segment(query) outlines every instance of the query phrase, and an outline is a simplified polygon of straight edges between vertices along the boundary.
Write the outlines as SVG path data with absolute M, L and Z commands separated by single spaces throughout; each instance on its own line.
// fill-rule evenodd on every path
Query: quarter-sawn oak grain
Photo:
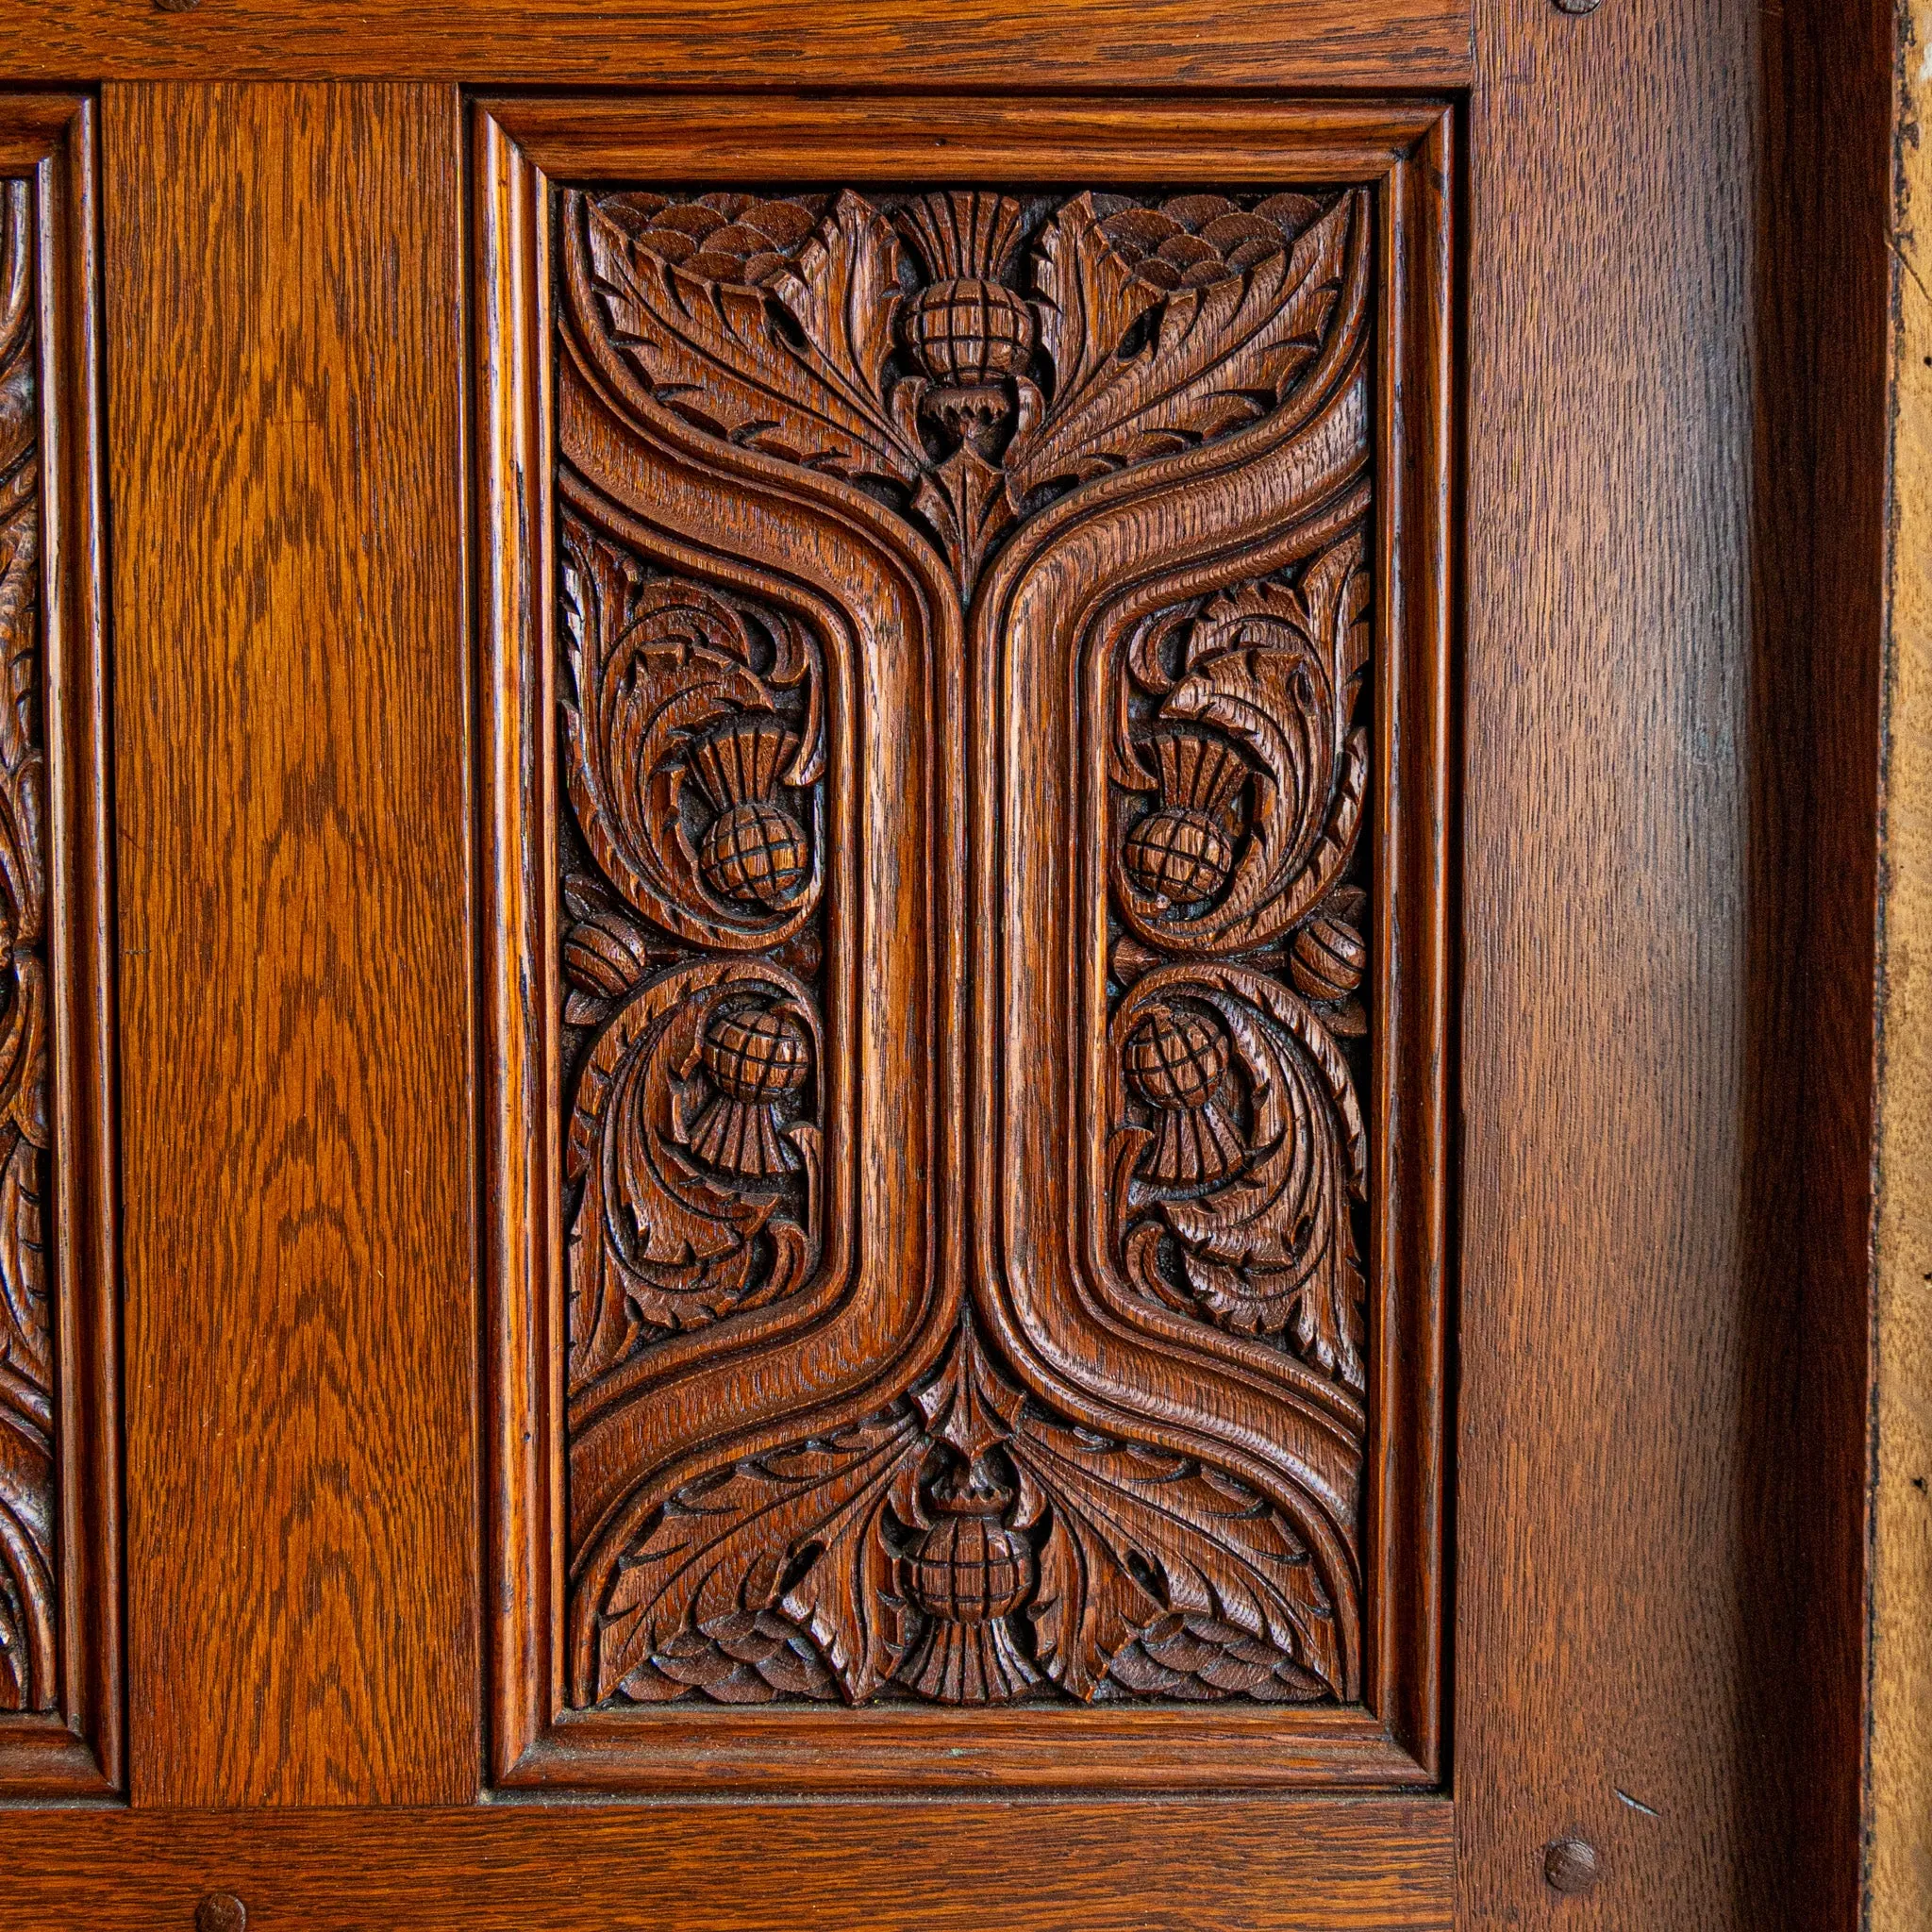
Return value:
M 205 0 L 177 11 L 145 0 L 16 0 L 0 18 L 0 73 L 25 79 L 418 78 L 491 85 L 815 87 L 884 86 L 1150 88 L 1454 87 L 1466 84 L 1470 68 L 1470 0 L 1221 0 L 1208 11 L 1191 0 L 1056 0 L 1052 6 L 1017 6 L 1010 0 L 954 0 L 920 7 L 833 0 L 804 9 L 787 0 L 654 0 L 622 8 L 587 7 L 574 0 L 362 0 L 323 11 L 276 0 Z
M 1885 43 L 1876 8 L 1691 0 L 1564 16 L 1544 0 L 1484 0 L 1471 138 L 1468 561 L 1456 1771 L 1461 1923 L 1609 1928 L 1723 1925 L 1849 1932 L 1856 1920 L 1860 1456 L 1864 1426 L 1875 699 L 1882 559 Z M 1573 1837 L 1596 1848 L 1599 1874 L 1587 1897 L 1563 1898 L 1544 1879 L 1544 1846 Z
M 473 1793 L 478 1759 L 464 841 L 458 98 L 449 87 L 152 88 L 106 91 L 109 405 L 115 503 L 127 1267 L 130 1665 L 135 1801 L 148 1805 L 457 1802 Z
M 225 1817 L 42 1816 L 22 1830 L 0 1824 L 9 1908 L 38 1932 L 188 1932 L 199 1899 L 215 1890 L 239 1895 L 258 1932 L 718 1932 L 798 1924 L 821 1932 L 1450 1932 L 1450 1806 L 1441 1801 L 1003 1805 L 964 1800 L 946 1806 L 867 1806 L 492 1808 L 456 1812 L 256 1813 Z
M 1575 17 L 1541 0 L 1483 0 L 1470 165 L 1466 798 L 1460 821 L 1467 1001 L 1447 1064 L 1462 1083 L 1455 1787 L 1462 1924 L 1850 1928 L 1855 1902 L 1862 1360 L 1875 570 L 1865 556 L 1883 464 L 1867 373 L 1887 235 L 1860 145 L 1885 120 L 1882 7 L 1618 0 Z M 470 1797 L 475 1781 L 466 979 L 490 924 L 464 924 L 456 85 L 641 88 L 659 153 L 675 154 L 683 87 L 858 87 L 1000 88 L 1201 90 L 1456 88 L 1468 59 L 1382 7 L 847 5 L 801 11 L 747 0 L 597 25 L 591 7 L 310 9 L 221 0 L 177 15 L 135 0 L 23 0 L 0 19 L 0 66 L 11 78 L 419 72 L 448 91 L 107 93 L 122 773 L 131 1275 L 138 1799 Z M 0 1821 L 9 1908 L 28 1924 L 188 1924 L 204 1891 L 239 1890 L 258 1924 L 750 1924 L 772 1918 L 977 1926 L 1027 1915 L 1090 1932 L 1158 1919 L 1268 1926 L 1446 1923 L 1447 1807 L 1360 1807 L 1341 1833 L 1326 1805 L 1017 1805 L 954 1811 L 947 1806 L 682 1807 L 304 1819 L 42 1815 Z M 1546 1843 L 1580 1836 L 1598 1848 L 1593 1890 L 1562 1899 L 1544 1882 Z M 282 354 L 330 376 L 290 400 L 268 392 L 259 349 L 298 308 Z M 1163 178 L 1215 179 L 1213 154 L 1150 128 Z M 585 152 L 623 139 L 609 104 L 573 111 Z M 251 574 L 248 533 L 297 548 L 303 567 Z M 832 127 L 838 173 L 865 161 L 858 115 Z M 732 158 L 724 111 L 705 120 L 714 179 Z M 329 654 L 312 641 L 338 624 L 375 647 Z

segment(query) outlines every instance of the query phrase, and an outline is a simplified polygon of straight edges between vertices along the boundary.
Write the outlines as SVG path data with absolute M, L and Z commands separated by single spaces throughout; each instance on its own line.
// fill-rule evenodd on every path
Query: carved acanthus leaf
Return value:
M 1354 1390 L 1365 1388 L 1361 1274 L 1349 1203 L 1367 1196 L 1367 1136 L 1350 1073 L 1335 1040 L 1312 1007 L 1277 981 L 1241 967 L 1206 962 L 1164 968 L 1139 980 L 1114 1020 L 1115 1059 L 1123 1062 L 1138 1030 L 1150 1022 L 1171 1024 L 1175 1001 L 1191 1002 L 1218 1015 L 1246 1088 L 1247 1153 L 1217 1184 L 1192 1191 L 1154 1188 L 1135 1179 L 1153 1134 L 1133 1124 L 1116 1131 L 1112 1147 L 1119 1251 L 1125 1275 L 1143 1295 L 1182 1307 L 1195 1302 L 1236 1333 L 1291 1334 L 1301 1355 Z M 1169 1235 L 1179 1246 L 1183 1278 L 1176 1283 L 1162 1265 L 1162 1249 Z
M 793 623 L 774 609 L 761 614 L 774 640 L 771 664 L 760 675 L 745 616 L 720 594 L 687 579 L 647 575 L 630 554 L 567 514 L 563 522 L 565 613 L 575 701 L 564 703 L 567 787 L 587 843 L 603 872 L 632 907 L 671 934 L 697 944 L 741 952 L 774 945 L 797 931 L 817 903 L 824 861 L 810 827 L 798 824 L 770 797 L 774 786 L 806 787 L 819 775 L 822 758 L 816 649 Z M 722 741 L 726 724 L 765 725 L 774 757 L 730 759 L 730 775 L 750 774 L 742 795 L 707 799 L 713 824 L 733 808 L 753 814 L 753 831 L 785 854 L 782 869 L 764 868 L 746 891 L 726 891 L 733 878 L 707 861 L 687 823 L 687 796 L 694 780 L 703 789 L 702 760 L 708 733 Z M 780 691 L 802 683 L 807 702 L 802 730 L 793 733 L 779 722 Z
M 1050 1525 L 1040 1557 L 1040 1594 L 1031 1613 L 1041 1666 L 1050 1677 L 1078 1697 L 1094 1695 L 1121 1648 L 1172 1612 L 1212 1619 L 1261 1641 L 1331 1688 L 1341 1683 L 1341 1657 L 1332 1607 L 1305 1544 L 1273 1506 L 1249 1488 L 1189 1457 L 1054 1424 L 1030 1414 L 1008 1451 L 1044 1506 Z
M 1197 287 L 1165 291 L 1141 278 L 1108 239 L 1090 193 L 1068 203 L 1042 237 L 1039 272 L 1042 340 L 1056 368 L 1055 396 L 1037 425 L 1017 439 L 1007 461 L 1015 500 L 1058 478 L 1080 479 L 1183 448 L 1243 425 L 1267 412 L 1318 351 L 1341 285 L 1352 227 L 1365 217 L 1360 197 L 1346 195 L 1288 248 L 1269 255 L 1241 273 Z M 1132 333 L 1158 307 L 1147 341 L 1132 347 Z
M 1276 1507 L 1245 1485 L 1191 1457 L 1090 1434 L 1044 1416 L 994 1365 L 966 1320 L 945 1361 L 911 1397 L 866 1422 L 779 1452 L 765 1452 L 678 1490 L 618 1563 L 598 1620 L 599 1695 L 658 1702 L 691 1689 L 723 1701 L 767 1701 L 774 1669 L 801 1680 L 788 1694 L 814 1697 L 804 1641 L 848 1701 L 866 1702 L 894 1681 L 923 1697 L 950 1702 L 1003 1702 L 1050 1680 L 1072 1696 L 1159 1694 L 1166 1675 L 1186 1674 L 1191 1698 L 1254 1693 L 1272 1700 L 1335 1695 L 1344 1669 L 1330 1599 L 1305 1544 Z
M 1124 911 L 1139 936 L 1171 952 L 1228 955 L 1260 948 L 1306 916 L 1343 875 L 1360 833 L 1369 763 L 1368 733 L 1351 724 L 1370 643 L 1361 536 L 1357 529 L 1314 560 L 1293 591 L 1271 582 L 1218 597 L 1187 631 L 1180 675 L 1170 686 L 1147 640 L 1159 634 L 1149 625 L 1128 654 L 1128 675 L 1164 695 L 1158 711 L 1162 723 L 1208 725 L 1246 749 L 1253 769 L 1253 799 L 1246 840 L 1227 884 L 1200 910 L 1176 909 L 1124 871 L 1118 879 Z M 1116 750 L 1115 772 L 1130 783 L 1152 782 L 1138 746 L 1125 738 Z
M 608 1596 L 599 1634 L 599 1694 L 607 1696 L 676 1643 L 727 1617 L 779 1610 L 808 1632 L 847 1696 L 857 1701 L 874 1695 L 896 1661 L 904 1640 L 892 1605 L 891 1553 L 879 1528 L 879 1512 L 895 1504 L 908 1521 L 917 1507 L 911 1497 L 925 1442 L 917 1411 L 902 1410 L 822 1440 L 768 1454 L 683 1487 L 667 1502 L 655 1526 L 622 1566 Z
M 604 204 L 573 194 L 566 212 L 571 246 L 578 245 L 579 229 L 618 343 L 649 381 L 658 400 L 708 432 L 813 470 L 849 478 L 877 476 L 910 483 L 924 467 L 923 452 L 907 442 L 887 398 L 885 371 L 898 303 L 897 240 L 891 224 L 860 197 L 847 191 L 799 254 L 764 287 L 702 277 L 653 254 Z M 799 338 L 790 341 L 774 324 L 768 303 L 781 302 Z
M 818 1254 L 820 1130 L 814 1119 L 780 1117 L 777 1104 L 807 1092 L 823 1058 L 817 1018 L 805 989 L 776 966 L 709 962 L 664 973 L 642 987 L 602 1033 L 583 1068 L 566 1145 L 565 1180 L 584 1188 L 570 1241 L 570 1387 L 586 1388 L 626 1357 L 645 1331 L 691 1328 L 791 1293 L 808 1278 Z M 789 1085 L 766 1101 L 745 1080 L 730 1073 L 735 1000 L 752 995 L 747 1012 L 771 1024 L 758 1036 L 782 1052 Z M 734 1108 L 730 1139 L 694 1144 L 694 1132 Z M 802 1203 L 786 1187 L 793 1172 L 802 1181 Z

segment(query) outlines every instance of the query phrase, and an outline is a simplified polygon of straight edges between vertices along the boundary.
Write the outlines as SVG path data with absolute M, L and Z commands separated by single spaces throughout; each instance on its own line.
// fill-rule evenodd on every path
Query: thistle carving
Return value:
M 1361 1258 L 1369 1141 L 1357 1093 L 1369 1020 L 1369 204 L 1362 193 L 1017 194 L 951 188 L 928 193 L 566 193 L 560 205 L 560 307 L 584 404 L 716 491 L 765 491 L 806 535 L 760 566 L 851 616 L 858 593 L 813 548 L 819 531 L 889 551 L 920 595 L 943 601 L 957 665 L 1015 741 L 1036 724 L 1002 681 L 1016 634 L 1058 625 L 1043 690 L 1070 691 L 1071 779 L 1095 773 L 1068 865 L 1092 851 L 1091 958 L 1071 967 L 1094 1144 L 1053 1247 L 1083 1249 L 1086 1279 L 1028 1304 L 982 1260 L 865 1396 L 801 1421 L 780 1448 L 719 1415 L 676 1465 L 641 1458 L 620 1477 L 572 1454 L 581 1516 L 571 1556 L 573 1694 L 579 1703 L 1353 1700 L 1362 1688 L 1357 1502 L 1370 1391 Z M 838 1070 L 858 1064 L 828 1018 L 827 924 L 827 668 L 848 645 L 780 592 L 752 596 L 733 560 L 672 565 L 639 534 L 661 506 L 571 468 L 596 454 L 565 439 L 563 532 L 566 1039 L 575 1046 L 565 1163 L 573 1415 L 609 1420 L 650 1400 L 651 1352 L 714 1326 L 680 1364 L 768 1346 L 740 1316 L 809 1303 L 840 1230 Z M 1187 1388 L 1260 1391 L 1241 1427 L 1197 1392 L 1184 1430 L 1105 1366 L 1066 1367 L 1096 1308 Z M 961 798 L 971 771 L 998 783 L 1004 748 L 946 743 L 935 782 Z M 1005 1066 L 1002 1104 L 1021 1110 L 1053 1068 Z M 686 554 L 710 541 L 696 514 L 676 517 Z M 852 624 L 878 653 L 903 637 Z
M 25 184 L 0 182 L 0 671 L 6 682 L 0 691 L 0 1710 L 48 1710 L 55 1702 L 53 1399 L 54 1371 L 48 1260 L 41 1225 L 49 1162 L 45 986 L 40 605 L 40 482 L 29 205 Z
M 1014 284 L 1030 209 L 1016 197 L 979 191 L 941 191 L 882 208 L 850 192 L 766 201 L 718 192 L 679 203 L 655 193 L 621 193 L 573 203 L 571 240 L 584 248 L 611 339 L 658 399 L 700 427 L 816 472 L 884 488 L 941 547 L 966 596 L 1000 538 L 1056 489 L 1218 439 L 1267 413 L 1313 357 L 1333 304 L 1343 245 L 1362 218 L 1356 199 L 1278 194 L 1251 200 L 1191 192 L 1148 207 L 1122 195 L 1087 192 L 1065 202 L 1035 229 L 1030 292 Z M 908 296 L 901 274 L 908 252 L 926 277 Z
M 570 515 L 563 528 L 565 621 L 572 693 L 564 700 L 565 783 L 591 866 L 565 878 L 566 1024 L 591 1030 L 567 1135 L 564 1178 L 578 1199 L 569 1249 L 571 1388 L 589 1387 L 658 1337 L 694 1328 L 791 1293 L 809 1276 L 818 1251 L 821 1034 L 811 928 L 823 882 L 818 646 L 784 613 L 649 570 L 624 547 Z
M 724 1702 L 769 1702 L 788 1696 L 861 1702 L 894 1693 L 947 1704 L 999 1704 L 1056 1691 L 1092 1703 L 1149 1696 L 1306 1702 L 1330 1697 L 1341 1675 L 1335 1615 L 1305 1543 L 1258 1493 L 1191 1457 L 1102 1437 L 1054 1420 L 995 1368 L 969 1320 L 938 1372 L 890 1408 L 837 1434 L 731 1467 L 675 1492 L 619 1568 L 599 1621 L 599 1678 L 621 1702 L 662 1703 L 695 1693 Z
M 1281 1338 L 1352 1389 L 1364 1390 L 1362 1278 L 1355 1220 L 1367 1196 L 1367 1141 L 1347 1049 L 1367 1028 L 1357 993 L 1366 973 L 1365 891 L 1351 881 L 1363 820 L 1369 741 L 1357 715 L 1369 649 L 1361 533 L 1351 530 L 1307 563 L 1293 582 L 1253 585 L 1147 620 L 1121 655 L 1114 762 L 1116 911 L 1123 930 L 1113 963 L 1124 989 L 1114 1024 L 1121 1074 L 1113 1146 L 1116 1258 L 1142 1296 L 1183 1311 L 1197 1309 L 1235 1332 Z

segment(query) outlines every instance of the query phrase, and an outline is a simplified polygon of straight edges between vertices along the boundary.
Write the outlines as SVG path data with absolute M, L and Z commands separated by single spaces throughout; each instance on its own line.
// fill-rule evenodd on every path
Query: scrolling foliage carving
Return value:
M 49 1157 L 44 971 L 42 807 L 44 778 L 41 713 L 39 459 L 29 205 L 25 184 L 0 182 L 0 1710 L 52 1709 L 56 1691 L 53 1571 L 53 1348 L 47 1260 L 40 1225 Z
M 1094 961 L 1066 967 L 1086 1012 L 1092 1184 L 1073 1184 L 1042 1301 L 993 1250 L 975 1254 L 923 1331 L 855 1393 L 747 1445 L 724 1415 L 683 1458 L 627 1470 L 625 1501 L 579 1524 L 570 1566 L 580 1701 L 1350 1700 L 1360 1693 L 1358 1489 L 1369 1392 L 1361 1245 L 1369 1143 L 1357 1090 L 1367 1034 L 1369 200 L 1360 192 L 1017 194 L 949 192 L 565 195 L 559 254 L 565 340 L 617 417 L 687 465 L 691 494 L 757 487 L 880 544 L 952 605 L 967 686 L 998 693 L 1017 629 L 1049 623 L 1060 654 L 1037 712 L 1010 691 L 979 742 L 946 746 L 942 784 L 996 783 L 1062 728 L 1067 773 L 1102 772 L 1091 810 L 1008 833 L 1097 851 L 1098 900 L 1074 921 Z M 824 1006 L 825 640 L 719 564 L 672 567 L 566 463 L 562 537 L 567 1024 L 570 1393 L 579 1406 L 649 1400 L 652 1352 L 708 1327 L 721 1361 L 755 1312 L 808 1296 L 825 1252 L 826 1053 L 843 1054 Z M 1018 895 L 974 946 L 1027 947 L 1040 904 Z M 1100 1368 L 1113 1333 L 1155 1365 L 1159 1399 Z M 1003 1065 L 1004 1106 L 1023 1109 L 1053 1068 Z M 801 550 L 799 573 L 837 608 L 846 591 Z M 1111 558 L 1076 598 L 1082 543 Z
M 565 1148 L 565 1182 L 579 1194 L 571 1241 L 571 1387 L 585 1388 L 658 1335 L 686 1330 L 785 1296 L 810 1275 L 818 1246 L 822 1031 L 814 983 L 822 841 L 818 792 L 823 758 L 817 646 L 796 623 L 682 578 L 652 574 L 621 547 L 567 514 L 561 541 L 570 695 L 564 700 L 565 783 L 588 862 L 565 873 L 567 1026 L 587 1038 Z
M 1111 1111 L 1116 1242 L 1122 1267 L 1141 1292 L 1250 1334 L 1288 1334 L 1302 1354 L 1357 1391 L 1364 1388 L 1361 1277 L 1353 1210 L 1367 1195 L 1367 1137 L 1343 1042 L 1364 1035 L 1365 891 L 1343 884 L 1357 852 L 1367 782 L 1368 733 L 1355 719 L 1368 653 L 1367 584 L 1358 532 L 1352 531 L 1309 563 L 1295 585 L 1256 584 L 1144 622 L 1127 648 L 1112 775 L 1126 824 L 1117 849 L 1116 904 L 1124 932 L 1114 953 L 1115 974 L 1126 984 L 1111 1029 L 1122 1087 Z

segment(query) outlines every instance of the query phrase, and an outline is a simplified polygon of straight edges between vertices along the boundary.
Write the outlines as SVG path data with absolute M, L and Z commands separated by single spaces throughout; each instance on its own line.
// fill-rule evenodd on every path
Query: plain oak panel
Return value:
M 137 1804 L 438 1803 L 468 1798 L 477 1780 L 476 1544 L 466 957 L 458 98 L 451 87 L 109 87 L 103 97 L 123 963 L 130 1714 Z
M 1471 130 L 1464 998 L 1456 1779 L 1462 1921 L 1472 1925 L 1850 1929 L 1856 1916 L 1858 1669 L 1876 710 L 1883 549 L 1886 9 L 1840 0 L 1622 0 L 1574 17 L 1541 0 L 1484 0 Z M 1585 1898 L 1544 1882 L 1545 1844 L 1574 1833 L 1598 1849 L 1600 1876 Z
M 1054 0 L 1053 6 L 963 0 L 917 7 L 840 0 L 802 8 L 789 0 L 663 0 L 603 8 L 565 0 L 358 0 L 324 9 L 277 0 L 201 0 L 178 10 L 151 0 L 14 0 L 0 17 L 0 73 L 21 79 L 438 78 L 475 85 L 548 84 L 764 87 L 876 86 L 1166 88 L 1372 86 L 1432 89 L 1467 84 L 1471 56 L 1471 0 Z
M 251 1932 L 399 1932 L 399 1928 L 460 1927 L 466 1932 L 723 1932 L 786 1924 L 824 1932 L 979 1932 L 1022 1924 L 1031 1932 L 1447 1932 L 1454 1922 L 1451 1807 L 1441 1801 L 1203 1802 L 724 1807 L 706 1804 L 628 1809 L 514 1806 L 445 1812 L 57 1817 L 0 1820 L 0 1853 L 12 1910 L 40 1932 L 149 1932 L 193 1925 L 197 1902 L 213 1890 L 241 1899 Z

